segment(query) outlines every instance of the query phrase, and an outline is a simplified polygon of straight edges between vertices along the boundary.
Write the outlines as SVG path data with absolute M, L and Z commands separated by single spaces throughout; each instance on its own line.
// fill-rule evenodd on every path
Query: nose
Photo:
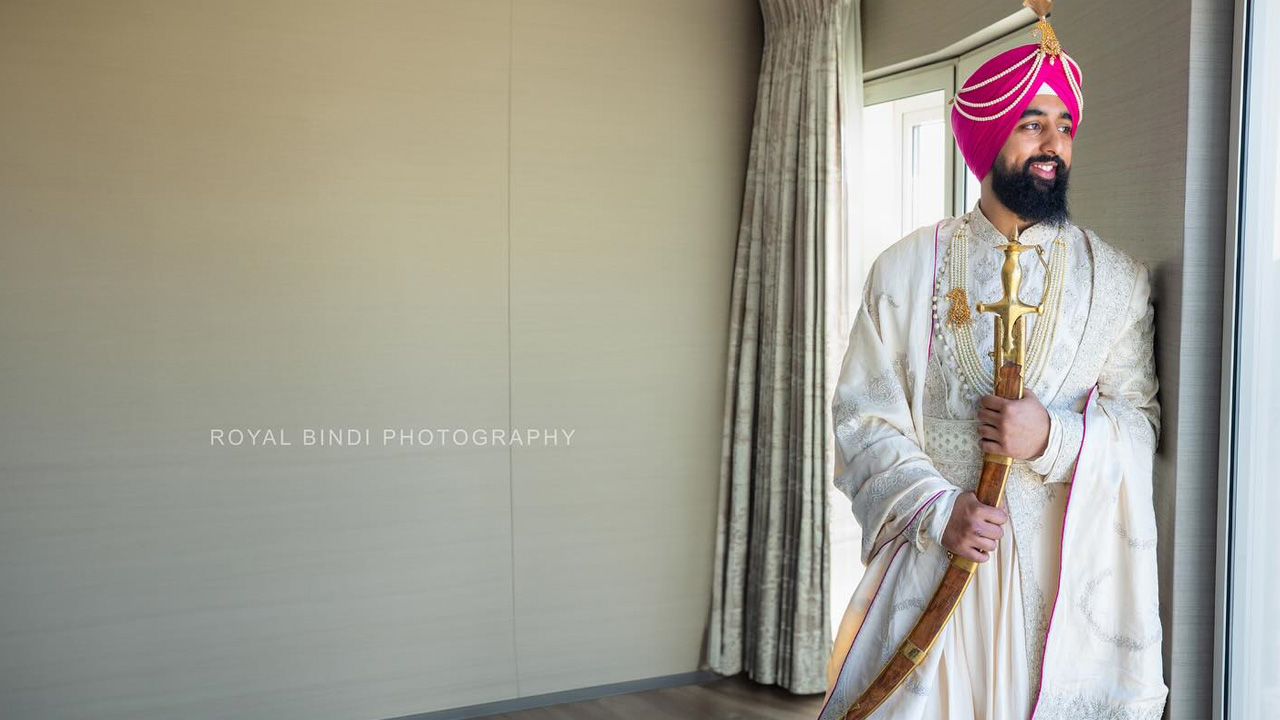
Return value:
M 1054 132 L 1049 135 L 1042 144 L 1041 149 L 1042 153 L 1053 156 L 1057 159 L 1062 153 L 1064 146 L 1067 141 L 1060 133 Z

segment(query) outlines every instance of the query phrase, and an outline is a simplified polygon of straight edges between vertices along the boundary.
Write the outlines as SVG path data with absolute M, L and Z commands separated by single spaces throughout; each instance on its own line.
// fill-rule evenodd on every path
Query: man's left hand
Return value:
M 1048 412 L 1030 389 L 1025 389 L 1022 399 L 1012 400 L 993 395 L 986 395 L 980 398 L 977 416 L 979 423 L 980 446 L 984 451 L 1023 460 L 1039 457 L 1045 450 L 1048 443 L 1050 420 Z

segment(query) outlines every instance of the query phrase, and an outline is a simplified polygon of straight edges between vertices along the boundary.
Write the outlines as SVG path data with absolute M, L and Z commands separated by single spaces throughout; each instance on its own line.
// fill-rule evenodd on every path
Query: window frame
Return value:
M 1245 709 L 1238 701 L 1233 705 L 1233 689 L 1239 683 L 1232 680 L 1233 638 L 1232 616 L 1239 603 L 1234 591 L 1237 554 L 1236 494 L 1238 477 L 1238 456 L 1242 328 L 1239 309 L 1250 299 L 1244 297 L 1246 282 L 1243 274 L 1251 270 L 1241 262 L 1245 255 L 1246 227 L 1250 212 L 1260 212 L 1249 186 L 1250 166 L 1246 153 L 1250 143 L 1250 86 L 1254 69 L 1254 11 L 1258 8 L 1252 0 L 1235 0 L 1229 132 L 1227 195 L 1223 295 L 1221 404 L 1219 430 L 1219 462 L 1214 615 L 1212 720 L 1229 720 L 1242 716 Z

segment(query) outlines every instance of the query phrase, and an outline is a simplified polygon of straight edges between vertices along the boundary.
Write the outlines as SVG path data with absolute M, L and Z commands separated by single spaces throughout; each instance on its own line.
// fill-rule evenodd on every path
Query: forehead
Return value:
M 1037 111 L 1053 117 L 1063 114 L 1070 114 L 1068 108 L 1061 98 L 1056 95 L 1044 94 L 1038 94 L 1033 97 L 1027 109 L 1031 111 Z

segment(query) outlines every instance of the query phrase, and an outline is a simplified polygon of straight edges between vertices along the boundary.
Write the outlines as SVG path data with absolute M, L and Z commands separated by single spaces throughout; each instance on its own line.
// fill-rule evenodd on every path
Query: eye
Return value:
M 1031 122 L 1024 125 L 1024 128 L 1030 130 L 1034 130 L 1039 128 L 1039 122 Z

